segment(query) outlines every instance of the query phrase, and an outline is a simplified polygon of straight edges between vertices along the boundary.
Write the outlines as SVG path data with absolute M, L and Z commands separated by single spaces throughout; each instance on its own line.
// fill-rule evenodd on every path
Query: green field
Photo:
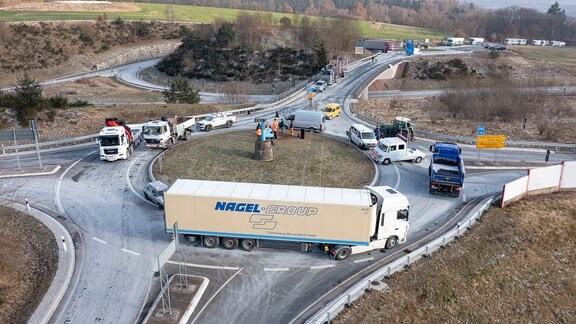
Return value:
M 437 31 L 415 27 L 385 24 L 362 21 L 359 29 L 363 37 L 372 38 L 409 39 L 422 39 L 438 40 L 444 36 Z M 98 16 L 102 16 L 103 12 L 91 11 L 14 11 L 0 10 L 0 19 L 9 22 L 44 21 L 75 20 L 96 20 Z M 172 21 L 210 23 L 217 19 L 231 21 L 243 10 L 209 7 L 178 5 L 172 5 Z M 140 8 L 140 11 L 128 12 L 106 12 L 107 19 L 113 20 L 120 17 L 129 20 L 144 20 L 165 21 L 169 20 L 168 13 L 168 8 L 167 4 L 131 3 Z M 303 16 L 283 13 L 270 13 L 275 24 L 279 25 L 280 18 L 287 16 L 294 22 Z M 254 11 L 244 11 L 252 13 L 268 14 L 268 12 Z M 313 19 L 323 19 L 314 16 Z
M 550 63 L 571 64 L 576 64 L 576 48 L 572 47 L 552 47 L 530 46 L 515 46 L 510 49 L 515 52 L 516 52 L 524 57 L 529 60 L 541 61 Z

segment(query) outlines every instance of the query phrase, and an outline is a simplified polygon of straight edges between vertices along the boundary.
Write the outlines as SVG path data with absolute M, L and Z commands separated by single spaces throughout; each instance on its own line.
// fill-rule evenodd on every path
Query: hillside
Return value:
M 444 249 L 434 253 L 430 259 L 416 262 L 409 270 L 396 274 L 386 282 L 389 288 L 381 292 L 373 291 L 368 293 L 338 316 L 332 323 L 470 323 L 574 323 L 576 319 L 576 230 L 576 191 L 537 196 L 518 202 L 505 209 L 492 208 L 470 232 Z

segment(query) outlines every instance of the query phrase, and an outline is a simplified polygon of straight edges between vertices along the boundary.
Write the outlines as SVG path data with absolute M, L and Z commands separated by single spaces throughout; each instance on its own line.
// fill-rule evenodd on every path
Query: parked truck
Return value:
M 181 117 L 175 116 L 171 118 L 164 117 L 159 120 L 155 120 L 149 121 L 142 125 L 142 134 L 147 147 L 156 148 L 167 148 L 172 146 L 178 140 L 187 140 L 191 137 L 196 120 L 194 116 L 189 116 Z
M 380 137 L 399 137 L 406 141 L 414 141 L 414 126 L 409 118 L 401 117 L 396 117 L 392 124 L 386 124 L 382 123 L 379 125 Z
M 234 249 L 239 246 L 246 251 L 251 251 L 267 240 L 289 242 L 299 245 L 302 251 L 310 252 L 316 245 L 337 260 L 343 260 L 354 254 L 382 248 L 390 249 L 405 241 L 409 226 L 409 200 L 402 194 L 390 187 L 366 187 L 358 189 L 327 188 L 284 185 L 177 179 L 164 194 L 166 232 L 172 233 L 173 223 L 178 222 L 179 232 L 190 240 L 199 240 L 204 247 L 214 248 L 220 244 L 227 249 Z
M 416 163 L 420 163 L 425 158 L 426 154 L 423 152 L 415 148 L 409 148 L 406 142 L 397 137 L 391 137 L 387 138 L 383 138 L 378 141 L 378 144 L 371 153 L 371 156 L 374 161 L 381 164 L 386 165 L 396 161 L 413 161 Z
M 465 38 L 455 37 L 450 37 L 448 38 L 447 39 L 447 46 L 457 46 L 464 45 Z
M 430 151 L 433 153 L 429 168 L 429 177 L 430 175 L 429 190 L 430 194 L 441 192 L 449 194 L 456 197 L 460 195 L 461 189 L 463 185 L 465 176 L 465 169 L 463 160 L 461 156 L 461 150 L 455 143 L 445 142 L 437 142 L 430 146 Z
M 105 125 L 107 126 L 100 131 L 98 139 L 99 151 L 101 160 L 110 161 L 115 161 L 119 159 L 127 160 L 130 156 L 134 149 L 134 139 L 130 128 L 125 123 L 123 120 L 116 118 L 105 118 Z
M 205 119 L 198 121 L 197 125 L 198 129 L 202 130 L 207 132 L 213 129 L 220 127 L 225 127 L 230 128 L 237 120 L 236 116 L 226 113 L 221 112 L 219 113 L 215 113 L 208 115 Z

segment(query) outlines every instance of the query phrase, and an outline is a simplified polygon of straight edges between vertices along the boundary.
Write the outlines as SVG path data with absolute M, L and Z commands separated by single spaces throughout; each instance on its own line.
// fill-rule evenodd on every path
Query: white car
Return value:
M 415 148 L 408 148 L 406 142 L 399 138 L 395 137 L 390 137 L 388 138 L 383 138 L 378 141 L 378 144 L 371 153 L 371 156 L 374 161 L 382 164 L 387 165 L 395 161 L 402 161 L 411 160 L 418 164 L 425 158 L 426 154 L 423 152 Z
M 316 92 L 322 92 L 326 90 L 327 82 L 323 80 L 318 80 L 315 84 L 313 90 Z

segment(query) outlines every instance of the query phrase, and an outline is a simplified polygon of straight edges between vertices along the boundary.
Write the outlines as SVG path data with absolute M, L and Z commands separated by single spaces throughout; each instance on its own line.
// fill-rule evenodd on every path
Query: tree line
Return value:
M 562 40 L 568 42 L 576 42 L 576 19 L 568 18 L 558 2 L 552 3 L 550 9 L 545 13 L 519 6 L 493 10 L 479 8 L 472 3 L 463 4 L 456 0 L 289 0 L 285 1 L 275 0 L 233 0 L 229 1 L 213 0 L 170 0 L 170 3 L 176 3 L 189 5 L 208 6 L 308 15 L 373 21 L 420 27 L 438 30 L 457 36 L 472 36 L 485 37 L 492 41 L 501 41 L 507 37 L 515 37 L 533 39 Z M 160 0 L 154 2 L 165 3 L 168 0 Z

